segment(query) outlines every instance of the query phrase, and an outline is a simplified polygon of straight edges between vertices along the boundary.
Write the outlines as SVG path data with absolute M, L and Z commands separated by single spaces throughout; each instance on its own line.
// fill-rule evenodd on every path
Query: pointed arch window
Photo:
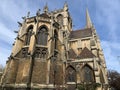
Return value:
M 61 25 L 63 25 L 63 15 L 59 14 L 57 17 L 57 22 Z
M 83 75 L 84 79 L 84 82 L 93 82 L 94 80 L 94 76 L 93 71 L 91 67 L 87 65 L 85 65 L 83 69 L 84 71 Z
M 32 37 L 33 26 L 31 25 L 28 29 L 26 35 L 25 41 L 25 45 L 29 45 L 30 43 L 31 35 Z
M 57 49 L 57 48 L 58 44 L 57 46 L 58 42 L 58 34 L 56 30 L 54 30 L 54 37 L 55 47 L 53 48 Z
M 40 45 L 45 45 L 46 47 L 47 43 L 48 31 L 46 27 L 41 27 L 38 32 L 37 37 L 37 44 Z
M 76 73 L 75 69 L 71 66 L 70 65 L 67 69 L 67 73 L 66 78 L 67 78 L 67 82 L 76 82 Z

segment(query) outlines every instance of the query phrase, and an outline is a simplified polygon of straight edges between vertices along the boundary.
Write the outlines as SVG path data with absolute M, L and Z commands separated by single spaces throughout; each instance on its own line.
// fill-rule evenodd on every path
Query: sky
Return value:
M 94 25 L 101 41 L 101 45 L 103 50 L 107 66 L 107 68 L 113 70 L 118 70 L 116 71 L 120 72 L 120 36 L 119 38 L 120 32 L 119 28 L 120 24 L 120 0 L 3 0 L 2 1 L 0 4 L 0 64 L 4 66 L 5 66 L 7 60 L 10 55 L 12 49 L 12 45 L 14 42 L 17 35 L 17 34 L 14 33 L 15 30 L 19 30 L 18 24 L 17 23 L 18 21 L 22 22 L 22 21 L 21 17 L 26 16 L 28 11 L 30 11 L 30 16 L 32 16 L 36 15 L 37 10 L 40 9 L 42 13 L 43 8 L 46 4 L 47 2 L 50 11 L 58 9 L 63 8 L 65 1 L 67 1 L 69 7 L 69 11 L 73 21 L 73 30 L 85 28 L 86 18 L 85 19 L 86 8 L 88 8 L 89 12 L 92 22 Z

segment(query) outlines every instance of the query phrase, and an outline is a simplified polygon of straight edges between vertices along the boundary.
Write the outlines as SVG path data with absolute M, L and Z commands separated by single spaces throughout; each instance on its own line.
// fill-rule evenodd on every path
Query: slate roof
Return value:
M 68 54 L 69 58 L 74 59 L 77 57 L 77 56 L 73 49 L 70 49 L 68 52 Z
M 91 58 L 96 57 L 86 46 L 77 57 L 78 58 L 82 59 L 87 58 Z
M 92 30 L 89 28 L 85 29 L 84 29 L 71 31 L 69 38 L 72 39 L 83 38 L 87 37 L 92 36 Z

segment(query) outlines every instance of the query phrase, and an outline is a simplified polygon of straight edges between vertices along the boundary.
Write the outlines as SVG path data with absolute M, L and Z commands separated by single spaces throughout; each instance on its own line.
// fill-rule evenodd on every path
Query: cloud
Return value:
M 0 58 L 1 56 L 0 61 L 0 65 L 1 63 L 4 67 L 6 62 L 6 61 L 9 55 L 10 55 L 12 44 L 14 40 L 14 39 L 16 36 L 16 34 L 11 30 L 6 27 L 8 26 L 6 26 L 2 23 L 0 21 Z
M 120 15 L 119 9 L 120 1 L 118 0 L 110 0 L 112 1 L 106 0 L 96 0 L 96 5 L 97 3 L 96 7 L 96 11 L 97 9 L 96 14 L 96 19 L 100 25 L 102 25 L 107 28 L 105 30 L 109 31 L 108 32 L 108 37 L 113 37 L 109 39 L 116 41 L 118 40 L 118 36 L 117 33 L 120 33 L 118 30 L 119 26 L 118 28 L 119 24 L 118 26 L 119 19 L 118 18 Z
M 15 21 L 21 18 L 18 16 L 25 14 L 24 12 L 24 10 L 25 12 L 28 7 L 27 6 L 27 2 L 24 0 L 24 2 L 19 2 L 15 0 L 12 0 L 10 1 L 5 0 L 1 2 L 3 3 L 0 4 L 0 11 L 2 12 L 2 16 L 3 16 L 8 19 L 12 21 L 17 22 Z M 21 1 L 22 1 L 23 0 L 21 0 Z
M 4 47 L 0 47 L 0 58 L 1 56 L 0 61 L 0 65 L 1 63 L 4 67 L 6 63 L 6 61 L 7 61 L 11 51 L 12 50 L 7 47 L 6 48 Z
M 95 15 L 97 26 L 98 27 L 97 30 L 102 38 L 101 37 L 101 42 L 105 57 L 108 69 L 112 69 L 116 70 L 120 72 L 120 70 L 117 68 L 120 68 L 120 58 L 117 57 L 120 56 L 119 51 L 120 53 L 120 46 L 119 48 L 120 43 L 120 39 L 119 35 L 120 35 L 119 27 L 120 19 L 118 18 L 120 15 L 119 9 L 120 7 L 119 8 L 120 2 L 120 0 L 110 0 L 112 1 L 106 0 L 96 0 L 96 15 Z
M 103 39 L 101 42 L 103 50 L 105 57 L 106 62 L 108 69 L 111 69 L 116 70 L 120 72 L 120 70 L 118 69 L 120 66 L 120 58 L 117 56 L 119 56 L 120 46 L 119 48 L 120 43 L 111 42 L 107 41 L 103 41 Z
M 5 41 L 3 42 L 9 43 L 13 42 L 14 39 L 16 35 L 13 31 L 9 29 L 2 23 L 0 23 L 0 40 Z
M 93 1 L 88 1 L 88 7 L 90 14 L 91 18 L 93 21 L 101 39 L 101 42 L 103 49 L 105 55 L 106 61 L 108 68 L 111 68 L 119 71 L 118 68 L 120 66 L 118 57 L 116 56 L 119 56 L 120 49 L 119 44 L 120 46 L 120 39 L 119 34 L 120 36 L 119 25 L 120 21 L 119 19 L 120 13 L 120 9 L 119 4 L 120 6 L 120 0 L 91 0 Z M 56 0 L 35 0 L 37 1 L 29 0 L 22 0 L 18 1 L 14 0 L 3 0 L 1 4 L 0 2 L 0 13 L 1 11 L 0 18 L 0 58 L 1 56 L 0 63 L 4 64 L 5 66 L 5 62 L 10 54 L 12 46 L 12 44 L 16 35 L 13 31 L 14 29 L 15 31 L 18 25 L 16 23 L 17 21 L 21 21 L 21 17 L 26 15 L 29 10 L 31 12 L 30 15 L 30 16 L 34 16 L 36 12 L 39 8 L 42 10 L 47 1 L 50 10 L 58 9 L 63 7 L 65 0 L 61 0 L 60 2 Z M 85 24 L 85 11 L 87 2 L 84 0 L 79 0 L 81 1 L 75 0 L 73 1 L 67 0 L 69 5 L 69 10 L 71 15 L 73 19 L 73 25 L 75 25 L 74 29 L 77 29 L 84 28 Z

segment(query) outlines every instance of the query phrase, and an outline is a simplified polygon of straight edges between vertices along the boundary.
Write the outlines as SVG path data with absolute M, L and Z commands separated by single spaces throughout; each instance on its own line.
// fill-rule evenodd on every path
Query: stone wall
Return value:
M 47 62 L 46 61 L 36 60 L 34 62 L 32 76 L 32 83 L 45 84 L 46 84 L 46 83 L 47 79 L 46 81 L 47 67 Z
M 28 59 L 29 60 L 22 59 L 20 60 L 19 61 L 18 70 L 16 78 L 16 83 L 18 84 L 23 83 L 27 83 L 28 78 L 29 74 L 30 64 L 30 60 Z
M 3 81 L 3 83 L 7 83 L 7 84 L 11 83 L 9 84 L 15 83 L 17 71 L 18 61 L 16 60 L 9 60 L 8 64 L 8 68 L 7 66 L 5 74 Z
M 57 62 L 55 63 L 51 63 L 50 68 L 50 72 L 49 76 L 50 78 L 49 83 L 52 84 L 59 85 L 63 85 L 64 81 L 64 77 L 65 79 L 64 75 L 63 71 L 64 73 L 63 68 L 63 63 L 61 62 Z

